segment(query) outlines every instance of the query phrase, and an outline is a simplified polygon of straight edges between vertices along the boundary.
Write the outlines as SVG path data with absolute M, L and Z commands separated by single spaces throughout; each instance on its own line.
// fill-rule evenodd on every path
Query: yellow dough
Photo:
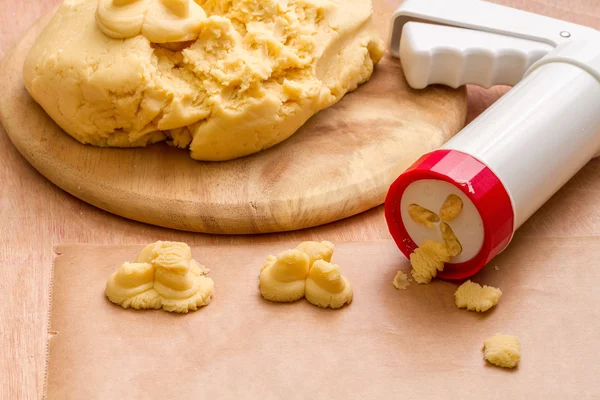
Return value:
M 260 278 L 260 288 L 262 296 L 267 300 L 278 302 L 292 302 L 301 299 L 305 293 L 305 281 L 309 271 L 309 257 L 304 253 L 297 249 L 293 250 L 288 250 L 280 254 L 276 257 L 272 256 L 268 257 L 266 263 L 261 267 Z
M 349 281 L 341 275 L 339 266 L 322 260 L 316 260 L 311 268 L 306 283 L 306 288 L 305 297 L 311 303 L 317 306 L 325 308 L 339 308 L 346 304 L 348 304 L 352 301 L 353 293 L 352 287 Z
M 485 312 L 497 304 L 502 294 L 500 289 L 492 287 L 486 285 L 482 286 L 469 280 L 461 285 L 455 292 L 455 303 L 458 308 L 466 308 L 470 311 Z
M 405 274 L 400 270 L 399 270 L 394 278 L 393 282 L 393 286 L 397 289 L 401 289 L 402 290 L 407 288 L 410 284 L 409 279 L 408 281 L 408 276 Z
M 309 259 L 309 266 L 312 266 L 314 262 L 318 260 L 322 260 L 330 262 L 334 251 L 334 246 L 332 242 L 326 241 L 319 242 L 313 241 L 307 241 L 300 244 L 295 248 L 301 251 L 308 255 Z
M 459 255 L 462 251 L 462 246 L 450 226 L 446 222 L 441 222 L 439 226 L 443 239 L 449 254 L 451 257 Z
M 445 244 L 436 242 L 431 240 L 425 240 L 422 245 L 413 252 L 410 256 L 410 262 L 412 266 L 411 274 L 416 282 L 420 284 L 427 284 L 436 276 L 438 271 L 442 271 L 445 263 L 450 261 L 450 255 Z
M 439 217 L 433 212 L 427 209 L 416 204 L 410 204 L 408 207 L 408 211 L 411 218 L 416 222 L 426 226 L 433 229 L 435 223 L 439 222 Z
M 208 273 L 208 269 L 192 259 L 191 250 L 187 244 L 179 242 L 158 241 L 147 246 L 140 252 L 135 263 L 126 262 L 114 273 L 109 277 L 105 293 L 109 300 L 125 308 L 144 309 L 162 309 L 172 312 L 184 313 L 209 304 L 213 292 L 214 282 L 204 274 Z
M 334 249 L 333 243 L 326 241 L 319 242 L 307 241 L 299 244 L 296 249 L 284 251 L 276 257 L 271 255 L 261 267 L 260 272 L 260 287 L 261 295 L 267 300 L 278 302 L 292 302 L 305 297 L 311 303 L 320 307 L 339 308 L 352 301 L 353 292 L 349 281 L 341 275 L 339 266 L 330 263 Z
M 170 145 L 190 149 L 192 158 L 200 160 L 227 160 L 251 154 L 270 147 L 288 138 L 309 118 L 319 111 L 336 103 L 342 96 L 370 78 L 374 65 L 383 56 L 384 44 L 373 31 L 371 0 L 65 0 L 31 49 L 24 64 L 24 80 L 27 90 L 61 128 L 80 142 L 105 147 L 135 147 L 166 140 Z
M 443 221 L 449 222 L 455 219 L 459 214 L 462 210 L 463 206 L 463 202 L 460 197 L 454 194 L 450 194 L 445 200 L 440 210 L 440 216 Z
M 519 339 L 514 336 L 500 334 L 496 334 L 495 336 L 489 338 L 484 341 L 484 356 L 487 361 L 494 365 L 506 368 L 514 368 L 520 362 L 521 352 L 521 347 Z

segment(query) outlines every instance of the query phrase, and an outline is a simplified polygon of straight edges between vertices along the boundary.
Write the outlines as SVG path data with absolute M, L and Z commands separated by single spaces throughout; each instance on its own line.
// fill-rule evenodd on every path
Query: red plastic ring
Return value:
M 400 204 L 403 193 L 410 184 L 418 180 L 435 179 L 451 183 L 459 189 L 473 202 L 483 221 L 484 235 L 482 247 L 475 257 L 462 263 L 447 263 L 443 271 L 438 273 L 439 278 L 454 280 L 463 279 L 474 275 L 494 257 L 505 249 L 511 241 L 514 231 L 514 213 L 511 199 L 504 186 L 495 174 L 485 165 L 470 155 L 454 150 L 440 149 L 424 155 L 410 167 L 391 185 L 385 200 L 385 217 L 390 233 L 399 248 L 407 258 L 418 246 L 410 237 L 402 221 Z

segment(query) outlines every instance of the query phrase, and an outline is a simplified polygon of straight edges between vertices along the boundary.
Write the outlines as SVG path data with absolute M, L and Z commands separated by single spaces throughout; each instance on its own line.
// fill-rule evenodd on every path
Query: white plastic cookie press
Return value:
M 426 239 L 441 241 L 449 239 L 441 234 L 439 209 L 450 194 L 459 196 L 464 206 L 455 218 L 446 222 L 462 246 L 462 251 L 454 256 L 438 276 L 448 279 L 461 279 L 472 275 L 507 247 L 517 229 L 600 150 L 600 32 L 590 28 L 478 0 L 407 0 L 393 15 L 390 43 L 392 55 L 400 58 L 406 79 L 411 87 L 419 89 L 435 83 L 455 87 L 471 84 L 487 87 L 498 84 L 515 85 L 511 90 L 440 149 L 424 155 L 397 179 L 390 188 L 385 203 L 386 220 L 396 243 L 407 257 Z M 409 214 L 408 209 L 413 203 L 433 212 L 432 223 L 423 224 Z

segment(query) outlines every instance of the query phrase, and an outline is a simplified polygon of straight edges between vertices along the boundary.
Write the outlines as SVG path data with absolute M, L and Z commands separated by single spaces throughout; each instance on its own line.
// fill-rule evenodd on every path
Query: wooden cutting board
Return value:
M 80 144 L 62 131 L 29 96 L 22 81 L 22 64 L 30 47 L 51 16 L 49 15 L 38 22 L 6 57 L 0 67 L 0 117 L 7 132 L 17 149 L 37 170 L 55 184 L 75 196 L 106 211 L 131 219 L 170 228 L 201 232 L 234 234 L 285 231 L 316 226 L 351 216 L 381 204 L 392 181 L 422 154 L 439 147 L 461 129 L 465 121 L 467 105 L 466 91 L 436 86 L 419 92 L 410 89 L 404 79 L 399 61 L 387 55 L 377 67 L 371 81 L 345 97 L 337 104 L 312 118 L 288 140 L 264 152 L 233 161 L 216 163 L 193 161 L 186 151 L 160 144 L 138 149 L 105 149 Z M 376 24 L 385 38 L 391 14 L 400 1 L 374 0 Z

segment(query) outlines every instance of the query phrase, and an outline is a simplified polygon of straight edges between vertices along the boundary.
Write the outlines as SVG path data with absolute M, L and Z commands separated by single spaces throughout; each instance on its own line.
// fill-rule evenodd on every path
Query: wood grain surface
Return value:
M 387 54 L 378 65 L 371 80 L 343 98 L 340 102 L 314 116 L 291 137 L 280 144 L 260 153 L 227 162 L 200 162 L 190 159 L 188 151 L 170 147 L 163 143 L 135 149 L 102 148 L 83 145 L 66 135 L 32 99 L 24 88 L 22 76 L 23 64 L 29 49 L 49 18 L 44 17 L 6 57 L 0 65 L 0 80 L 6 84 L 0 94 L 0 114 L 4 128 L 19 151 L 44 176 L 67 192 L 106 211 L 135 220 L 165 227 L 189 231 L 224 234 L 240 234 L 288 231 L 316 226 L 349 217 L 382 204 L 390 183 L 421 155 L 439 147 L 463 127 L 467 110 L 467 96 L 464 88 L 457 90 L 439 86 L 417 91 L 410 88 L 404 79 L 399 62 Z M 382 37 L 393 10 L 387 2 L 375 1 L 374 19 Z
M 81 201 L 58 188 L 38 173 L 17 151 L 3 130 L 0 135 L 0 292 L 3 296 L 0 307 L 0 399 L 39 399 L 42 392 L 51 266 L 54 254 L 52 246 L 64 243 L 142 244 L 159 239 L 182 240 L 194 245 L 252 243 L 326 238 L 333 241 L 372 240 L 389 238 L 381 207 L 348 219 L 317 228 L 287 233 L 255 236 L 217 236 L 179 232 L 134 222 L 112 215 Z M 591 162 L 521 228 L 520 236 L 554 237 L 600 236 L 600 159 Z M 0 56 L 4 55 L 37 19 L 57 4 L 60 0 L 0 0 Z M 600 29 L 600 8 L 597 0 L 500 0 L 499 3 Z M 471 119 L 495 101 L 506 89 L 500 88 L 488 91 L 469 87 L 469 114 Z M 398 4 L 398 0 L 385 0 L 392 6 Z

